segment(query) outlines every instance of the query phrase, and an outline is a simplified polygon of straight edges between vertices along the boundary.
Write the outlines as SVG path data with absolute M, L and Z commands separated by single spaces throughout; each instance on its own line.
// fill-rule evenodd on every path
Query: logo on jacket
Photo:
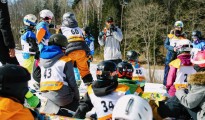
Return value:
M 7 3 L 7 0 L 1 0 L 2 3 Z

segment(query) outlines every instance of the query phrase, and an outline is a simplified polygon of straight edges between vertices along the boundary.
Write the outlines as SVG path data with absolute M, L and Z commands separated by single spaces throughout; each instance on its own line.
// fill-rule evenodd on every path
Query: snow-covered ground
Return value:
M 156 80 L 157 80 L 158 83 L 162 83 L 163 79 L 164 71 L 162 70 L 156 70 L 154 75 Z M 96 80 L 96 74 L 97 64 L 95 64 L 91 63 L 90 70 L 94 80 Z M 16 55 L 19 62 L 21 64 L 23 60 L 21 53 L 21 51 L 20 50 L 16 50 Z M 143 68 L 146 80 L 149 81 L 148 72 L 148 70 Z M 1 67 L 1 62 L 0 65 Z

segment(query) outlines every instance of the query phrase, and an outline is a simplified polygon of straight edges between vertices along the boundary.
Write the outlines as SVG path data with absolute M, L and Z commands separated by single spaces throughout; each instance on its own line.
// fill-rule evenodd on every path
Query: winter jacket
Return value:
M 87 34 L 86 36 L 84 36 L 86 44 L 87 44 L 90 49 L 90 55 L 92 55 L 93 57 L 94 53 L 94 37 L 91 35 L 88 36 Z
M 174 47 L 177 47 L 177 41 L 185 38 L 183 37 L 176 37 L 176 36 L 172 34 L 168 34 L 168 35 L 164 43 L 164 45 L 167 50 L 167 52 L 165 60 L 165 64 L 168 65 L 171 61 L 176 53 L 175 51 L 174 53 Z
M 81 29 L 79 27 L 71 28 L 63 26 L 62 25 L 61 30 L 62 34 L 67 37 L 68 40 L 68 44 L 66 48 L 66 55 L 67 55 L 72 52 L 76 50 L 84 50 L 88 56 L 90 52 L 90 50 L 83 37 L 83 33 Z
M 194 55 L 196 55 L 198 51 L 202 51 L 205 50 L 205 41 L 203 40 L 197 40 L 192 43 L 193 47 L 191 51 L 192 58 L 194 58 Z
M 41 43 L 45 45 L 48 45 L 49 37 L 50 39 L 51 33 L 49 31 L 49 23 L 46 22 L 46 21 L 42 21 L 36 25 L 36 30 L 37 30 L 36 34 L 36 38 L 37 38 L 39 45 Z
M 12 49 L 15 48 L 14 38 L 13 37 L 11 29 L 10 19 L 8 7 L 6 0 L 4 3 L 3 0 L 1 0 L 0 3 L 0 51 L 7 48 L 8 50 L 8 48 Z
M 1 97 L 0 98 L 0 116 L 1 120 L 34 120 L 34 117 L 28 108 L 25 108 L 22 104 L 15 101 L 9 98 Z
M 109 60 L 122 59 L 122 56 L 120 48 L 120 42 L 122 41 L 123 37 L 121 29 L 116 26 L 116 31 L 112 31 L 110 30 L 105 28 L 104 30 L 104 34 L 106 34 L 102 37 L 98 37 L 98 43 L 102 46 L 104 46 L 104 60 Z
M 180 103 L 186 107 L 191 109 L 194 108 L 199 108 L 199 111 L 197 113 L 197 120 L 205 120 L 205 72 L 197 72 L 197 73 L 190 75 L 189 74 L 188 80 L 189 88 L 188 86 L 188 91 L 184 89 L 177 90 L 176 92 L 176 96 L 180 101 Z
M 37 42 L 35 33 L 32 31 L 32 29 L 27 28 L 26 31 L 21 37 L 22 52 L 24 53 L 35 54 L 38 50 Z
M 139 63 L 136 61 L 135 62 L 131 62 L 132 65 L 134 69 L 132 80 L 136 82 L 137 85 L 141 85 L 139 86 L 141 87 L 145 86 L 145 82 L 146 82 L 143 69 L 141 68 Z
M 136 85 L 136 82 L 132 80 L 124 78 L 125 79 L 119 78 L 118 79 L 119 84 L 124 84 L 128 86 L 129 86 L 130 90 L 131 95 L 132 94 L 135 94 L 141 96 L 143 92 L 139 85 Z
M 126 94 L 130 94 L 129 87 L 125 85 L 120 84 L 119 86 L 117 81 L 105 80 L 96 80 L 98 81 L 94 81 L 92 85 L 90 85 L 87 89 L 88 92 L 87 92 L 82 100 L 80 100 L 80 104 L 74 116 L 72 117 L 77 118 L 84 119 L 87 112 L 91 110 L 93 107 L 95 108 L 98 119 L 98 120 L 102 120 L 111 119 L 112 117 L 112 112 L 117 100 L 122 96 L 123 96 Z
M 196 72 L 194 69 L 190 60 L 191 55 L 189 54 L 181 54 L 176 57 L 178 58 L 174 60 L 169 64 L 170 66 L 170 68 L 167 79 L 167 84 L 166 86 L 168 90 L 168 92 L 170 96 L 174 96 L 177 88 L 178 90 L 181 87 L 187 88 L 188 84 L 187 83 L 187 76 L 190 74 L 192 74 Z
M 11 29 L 10 19 L 8 7 L 7 2 L 7 0 L 1 0 L 0 3 L 0 62 L 3 64 L 9 63 L 10 64 L 15 64 L 19 65 L 19 64 L 16 57 L 10 57 L 9 53 L 9 49 L 14 49 L 15 47 L 15 43 Z
M 40 90 L 43 92 L 42 95 L 47 98 L 54 102 L 56 104 L 60 106 L 62 106 L 66 105 L 70 103 L 74 100 L 79 100 L 79 93 L 78 88 L 76 83 L 74 74 L 73 70 L 73 66 L 71 60 L 65 56 L 60 47 L 54 45 L 52 46 L 45 46 L 42 50 L 41 54 L 40 55 L 40 63 L 41 73 Z

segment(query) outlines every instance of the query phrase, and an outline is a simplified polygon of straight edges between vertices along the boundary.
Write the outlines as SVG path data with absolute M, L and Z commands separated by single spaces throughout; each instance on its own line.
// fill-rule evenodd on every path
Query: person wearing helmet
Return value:
M 19 65 L 19 63 L 15 55 L 15 43 L 11 29 L 10 18 L 9 14 L 8 5 L 6 0 L 1 0 L 0 3 L 0 9 L 1 7 L 0 12 L 0 60 L 1 64 L 5 65 L 5 64 L 9 63 L 10 64 L 15 64 Z
M 117 65 L 120 62 L 122 62 L 122 55 L 120 49 L 120 42 L 122 41 L 123 37 L 123 35 L 121 29 L 114 25 L 114 21 L 112 17 L 108 17 L 106 20 L 106 26 L 103 31 L 100 32 L 98 38 L 98 44 L 99 42 L 100 46 L 104 46 L 104 60 L 110 60 L 116 63 Z
M 205 80 L 204 82 L 205 74 L 205 51 L 199 51 L 195 56 L 195 57 L 192 62 L 194 66 L 194 68 L 197 72 L 193 74 L 190 74 L 187 79 L 189 88 L 181 88 L 178 90 L 176 92 L 175 96 L 167 100 L 166 102 L 160 103 L 156 110 L 157 110 L 157 114 L 161 116 L 163 118 L 170 117 L 174 117 L 176 118 L 180 116 L 180 115 L 184 115 L 189 118 L 185 118 L 190 120 L 190 115 L 193 120 L 204 120 L 205 118 L 205 109 L 203 105 L 205 104 L 204 100 L 205 94 Z M 188 113 L 188 114 L 186 113 L 187 111 Z
M 76 110 L 78 106 L 79 94 L 78 88 L 76 83 L 74 74 L 73 69 L 73 65 L 71 59 L 70 59 L 66 56 L 65 56 L 64 52 L 68 43 L 67 39 L 64 35 L 60 34 L 55 34 L 50 37 L 48 44 L 48 46 L 44 46 L 42 49 L 40 56 L 40 64 L 39 64 L 41 71 L 40 85 L 40 91 L 42 92 L 42 96 L 46 98 L 62 108 L 66 108 L 70 110 L 74 111 Z M 54 114 L 67 116 L 71 117 L 71 115 L 67 112 L 61 109 L 54 112 L 56 113 Z
M 153 120 L 152 110 L 148 102 L 142 98 L 138 96 L 134 95 L 124 95 L 126 96 L 122 96 L 117 102 L 114 108 L 112 116 L 112 120 Z
M 194 69 L 190 60 L 191 56 L 190 52 L 193 46 L 191 45 L 191 41 L 187 40 L 182 40 L 178 42 L 177 53 L 177 59 L 174 60 L 170 62 L 170 69 L 168 74 L 166 88 L 167 86 L 168 93 L 170 96 L 174 96 L 176 91 L 177 90 L 181 88 L 187 88 L 188 84 L 187 83 L 187 76 L 196 72 Z
M 31 110 L 25 107 L 24 108 L 25 97 L 27 97 L 31 98 L 31 93 L 27 91 L 29 91 L 28 86 L 28 82 L 30 79 L 30 73 L 24 68 L 23 67 L 11 64 L 6 64 L 8 65 L 2 66 L 0 68 L 0 110 L 1 112 L 0 116 L 1 120 L 9 120 L 7 119 L 14 120 L 18 120 L 22 119 L 29 120 L 34 120 L 34 117 L 31 112 L 33 112 Z M 36 101 L 32 101 L 33 103 Z M 38 101 L 36 102 L 39 102 L 39 98 Z
M 195 109 L 195 111 L 190 112 L 190 110 L 189 111 L 190 115 L 195 119 L 193 120 L 201 120 L 205 119 L 205 109 L 203 105 L 205 104 L 204 98 L 205 96 L 205 60 L 205 51 L 199 51 L 196 55 L 192 62 L 194 64 L 194 68 L 197 72 L 194 74 L 189 75 L 188 79 L 188 83 L 190 86 L 188 90 L 188 91 L 184 88 L 181 89 L 176 92 L 176 96 L 179 100 L 181 104 L 185 107 L 189 109 L 190 109 L 196 108 Z M 196 109 L 197 107 L 200 109 Z
M 78 24 L 76 19 L 74 13 L 70 12 L 68 12 L 64 14 L 63 17 L 62 25 L 60 29 L 61 33 L 66 36 L 68 41 L 68 45 L 66 47 L 66 52 L 65 52 L 67 57 L 72 59 L 73 64 L 75 64 L 79 70 L 81 76 L 83 81 L 86 85 L 90 85 L 88 84 L 92 83 L 93 79 L 89 69 L 88 62 L 87 64 L 89 53 L 90 55 L 90 50 L 84 39 L 83 35 L 83 31 L 78 27 Z
M 176 58 L 176 53 L 177 43 L 180 39 L 181 40 L 185 39 L 185 35 L 183 33 L 183 29 L 184 25 L 182 21 L 176 21 L 174 25 L 174 29 L 172 30 L 171 31 L 166 38 L 165 43 L 164 41 L 164 45 L 167 50 L 166 59 L 165 57 L 165 62 L 164 75 L 163 84 L 166 85 L 168 73 L 169 71 L 169 63 Z
M 132 80 L 133 76 L 134 68 L 133 70 L 132 64 L 129 63 L 125 61 L 118 63 L 117 68 L 118 77 L 118 81 L 120 84 L 124 84 L 130 87 L 130 90 L 131 94 L 135 94 L 141 96 L 143 92 L 139 85 L 136 85 L 136 82 Z
M 34 63 L 34 57 L 37 52 L 38 52 L 38 48 L 36 36 L 34 32 L 33 33 L 34 29 L 35 25 L 36 27 L 36 23 L 37 19 L 36 16 L 32 14 L 29 14 L 25 16 L 23 20 L 25 27 L 24 25 L 25 31 L 21 36 L 22 53 L 23 57 L 23 62 L 22 66 L 26 68 L 30 73 L 32 72 L 32 68 Z
M 90 54 L 89 58 L 88 63 L 89 61 L 89 65 L 90 67 L 90 62 L 94 61 L 93 60 L 94 50 L 94 40 L 95 40 L 91 33 L 90 29 L 91 28 L 87 26 L 83 28 L 83 32 L 84 38 L 86 42 L 86 44 L 89 46 L 90 50 L 89 56 Z
M 146 82 L 143 70 L 141 67 L 139 61 L 138 63 L 138 58 L 140 54 L 133 50 L 131 50 L 127 52 L 126 55 L 128 62 L 131 63 L 134 69 L 132 80 L 136 82 L 137 85 L 140 85 L 141 88 L 144 89 L 145 83 Z
M 192 60 L 198 51 L 202 51 L 205 50 L 205 41 L 203 40 L 201 32 L 197 30 L 194 30 L 192 33 L 192 37 L 193 41 L 192 46 L 193 44 L 193 48 L 191 52 L 192 57 L 191 61 Z
M 96 77 L 97 75 L 97 80 L 92 83 L 87 89 L 87 92 L 82 100 L 80 100 L 80 104 L 74 116 L 73 117 L 75 118 L 84 119 L 87 112 L 91 110 L 94 106 L 94 108 L 96 111 L 97 117 L 98 120 L 102 120 L 111 119 L 112 117 L 112 112 L 115 105 L 118 99 L 123 96 L 130 93 L 129 88 L 128 86 L 122 84 L 118 84 L 117 78 L 118 79 L 116 64 L 114 62 L 110 61 L 101 61 L 97 66 Z
M 36 39 L 37 37 L 39 50 L 40 52 L 41 50 L 43 47 L 43 46 L 48 45 L 48 41 L 51 35 L 48 28 L 49 28 L 49 26 L 54 16 L 52 12 L 49 10 L 45 9 L 41 11 L 40 10 L 40 14 L 39 12 L 41 18 L 41 22 L 36 25 L 36 31 L 37 29 L 36 35 Z

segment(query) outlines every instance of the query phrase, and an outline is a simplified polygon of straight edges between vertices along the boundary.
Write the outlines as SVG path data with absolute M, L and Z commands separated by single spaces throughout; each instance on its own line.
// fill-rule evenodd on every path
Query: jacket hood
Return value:
M 51 59 L 57 55 L 59 54 L 63 54 L 63 53 L 60 47 L 58 46 L 53 45 L 51 46 L 44 46 L 41 52 L 40 57 L 40 58 L 47 59 Z
M 118 81 L 116 80 L 96 80 L 98 81 L 94 81 L 92 85 L 93 91 L 96 96 L 104 96 L 109 94 L 114 91 L 117 87 L 118 85 Z
M 50 67 L 55 63 L 63 56 L 64 56 L 63 52 L 62 54 L 59 54 L 54 57 L 51 59 L 46 59 L 40 58 L 40 64 L 38 65 L 45 67 L 46 68 Z
M 197 72 L 197 73 L 189 75 L 188 78 L 188 83 L 190 84 L 201 85 L 205 85 L 205 72 Z
M 63 56 L 64 56 L 64 54 L 60 48 L 61 47 L 55 46 L 45 46 L 42 50 L 40 57 L 40 66 L 42 66 L 46 68 L 50 67 L 51 66 Z

